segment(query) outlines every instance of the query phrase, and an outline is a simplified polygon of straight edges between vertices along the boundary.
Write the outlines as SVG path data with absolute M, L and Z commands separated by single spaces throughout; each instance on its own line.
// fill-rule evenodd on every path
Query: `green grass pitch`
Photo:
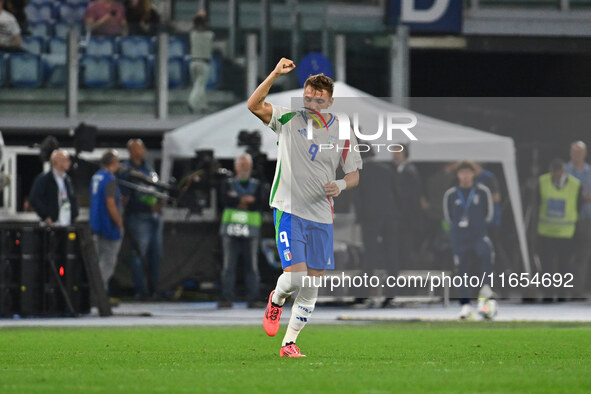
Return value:
M 267 337 L 261 327 L 145 327 L 123 328 L 0 328 L 0 392 L 196 392 L 266 392 L 378 393 L 395 392 L 549 392 L 591 392 L 591 324 L 573 323 L 504 323 L 500 322 L 446 323 L 408 322 L 409 323 L 356 324 L 328 326 L 309 324 L 297 342 L 307 359 L 280 359 L 278 353 L 284 329 L 274 338 Z

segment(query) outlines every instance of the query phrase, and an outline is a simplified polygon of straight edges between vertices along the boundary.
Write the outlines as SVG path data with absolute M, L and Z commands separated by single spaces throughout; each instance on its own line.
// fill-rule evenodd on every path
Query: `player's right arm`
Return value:
M 247 104 L 249 110 L 266 124 L 270 123 L 273 113 L 273 108 L 271 104 L 265 101 L 266 96 L 267 96 L 272 85 L 278 77 L 289 72 L 295 68 L 295 64 L 290 59 L 282 58 L 271 73 L 269 75 L 257 88 L 250 97 Z

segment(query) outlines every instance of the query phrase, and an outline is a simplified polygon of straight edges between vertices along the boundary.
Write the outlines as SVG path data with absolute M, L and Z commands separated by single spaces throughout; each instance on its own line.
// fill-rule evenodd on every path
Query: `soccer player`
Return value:
M 303 107 L 299 109 L 286 109 L 264 101 L 275 79 L 295 69 L 294 62 L 283 57 L 272 72 L 257 88 L 248 101 L 248 108 L 278 135 L 278 158 L 270 198 L 270 205 L 274 210 L 276 241 L 284 272 L 279 276 L 275 290 L 271 292 L 264 317 L 264 329 L 271 337 L 278 333 L 282 309 L 287 298 L 299 290 L 292 309 L 292 313 L 280 352 L 280 357 L 304 357 L 295 343 L 299 334 L 310 318 L 317 300 L 319 280 L 327 269 L 334 269 L 333 236 L 333 198 L 339 196 L 342 191 L 357 186 L 362 162 L 358 151 L 350 148 L 356 144 L 355 136 L 349 135 L 347 139 L 339 140 L 339 121 L 334 115 L 320 112 L 332 106 L 333 81 L 322 74 L 311 76 L 304 83 Z M 307 139 L 308 120 L 313 120 L 313 139 Z M 345 174 L 344 179 L 336 180 L 336 168 L 340 164 Z

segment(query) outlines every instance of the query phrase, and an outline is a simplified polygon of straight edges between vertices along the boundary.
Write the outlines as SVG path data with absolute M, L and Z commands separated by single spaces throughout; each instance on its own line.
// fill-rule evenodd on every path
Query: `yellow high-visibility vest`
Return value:
M 567 175 L 567 180 L 565 186 L 561 189 L 556 188 L 552 182 L 551 174 L 547 173 L 539 176 L 540 201 L 538 227 L 538 234 L 544 236 L 552 238 L 572 238 L 575 231 L 576 223 L 578 219 L 577 200 L 580 187 L 580 181 L 571 175 Z

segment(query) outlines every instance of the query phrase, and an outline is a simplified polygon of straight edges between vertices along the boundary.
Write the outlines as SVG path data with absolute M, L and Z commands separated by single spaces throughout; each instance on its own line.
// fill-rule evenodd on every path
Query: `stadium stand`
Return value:
M 74 24 L 79 22 L 83 19 L 86 7 L 86 5 L 82 4 L 77 5 L 64 3 L 65 4 L 57 4 L 56 7 L 57 12 L 56 13 L 58 20 L 64 23 L 70 24 Z
M 46 22 L 40 21 L 42 22 L 29 22 L 28 27 L 30 34 L 34 36 L 46 38 L 46 37 L 50 37 L 52 34 L 52 28 L 50 24 Z
M 5 60 L 7 56 L 1 55 L 0 56 L 0 87 L 1 87 L 5 86 L 7 78 L 6 77 L 6 60 Z
M 115 82 L 115 67 L 113 59 L 111 56 L 98 56 L 84 55 L 80 61 L 82 85 L 89 88 L 109 88 L 113 86 Z
M 44 40 L 40 37 L 32 36 L 23 36 L 21 47 L 31 54 L 41 55 L 45 50 Z
M 64 87 L 66 83 L 67 77 L 66 71 L 65 56 L 62 54 L 53 55 L 51 54 L 47 54 L 42 56 L 43 66 L 43 71 L 45 78 L 45 85 L 50 88 L 57 87 Z
M 59 54 L 64 55 L 66 54 L 67 46 L 66 40 L 62 38 L 58 37 L 53 37 L 47 41 L 48 54 Z
M 80 33 L 84 33 L 84 27 L 83 23 L 75 23 L 71 24 L 64 22 L 59 22 L 54 25 L 54 32 L 53 36 L 56 37 L 66 39 L 67 37 L 68 32 L 73 28 L 77 28 Z
M 28 53 L 13 53 L 8 56 L 8 70 L 9 82 L 11 86 L 21 88 L 32 88 L 41 86 L 43 81 L 42 74 L 41 60 L 40 56 Z
M 136 57 L 120 56 L 117 61 L 118 85 L 123 88 L 135 89 L 148 87 L 150 80 L 150 70 L 148 64 L 147 58 L 142 56 Z
M 108 37 L 91 37 L 86 47 L 85 55 L 98 56 L 111 56 L 117 54 L 116 48 L 116 44 L 115 39 Z
M 171 89 L 184 87 L 187 82 L 187 64 L 185 60 L 181 57 L 173 57 L 168 59 L 168 74 L 169 82 L 168 84 Z
M 119 52 L 122 56 L 126 56 L 131 58 L 140 57 L 146 57 L 154 54 L 154 41 L 147 37 L 143 36 L 127 36 L 129 37 L 124 37 L 119 40 Z
M 168 51 L 168 58 L 175 58 L 179 57 L 181 58 L 188 54 L 188 49 L 187 41 L 183 37 L 177 36 L 173 36 L 169 36 Z
M 55 22 L 54 8 L 54 4 L 51 2 L 44 2 L 39 4 L 29 4 L 25 9 L 26 16 L 28 21 L 35 22 L 43 21 L 48 22 Z M 59 5 L 59 1 L 57 4 Z

